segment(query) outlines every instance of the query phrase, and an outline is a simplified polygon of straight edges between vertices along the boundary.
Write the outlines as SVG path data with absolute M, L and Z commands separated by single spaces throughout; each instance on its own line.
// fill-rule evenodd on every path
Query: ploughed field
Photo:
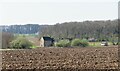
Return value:
M 118 67 L 118 48 L 116 47 L 104 47 L 102 48 L 44 48 L 32 49 L 16 50 L 6 50 L 2 51 L 2 68 L 5 69 L 70 69 L 68 68 L 73 69 L 117 69 Z

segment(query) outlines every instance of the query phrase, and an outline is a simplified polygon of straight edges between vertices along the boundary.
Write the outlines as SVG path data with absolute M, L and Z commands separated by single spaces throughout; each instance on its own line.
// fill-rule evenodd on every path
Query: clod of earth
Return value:
M 118 67 L 118 48 L 116 47 L 97 48 L 91 48 L 87 47 L 89 48 L 43 48 L 33 49 L 17 50 L 10 50 L 2 51 L 2 68 L 5 69 L 36 69 L 70 69 L 93 69 L 91 68 L 98 69 L 117 69 Z

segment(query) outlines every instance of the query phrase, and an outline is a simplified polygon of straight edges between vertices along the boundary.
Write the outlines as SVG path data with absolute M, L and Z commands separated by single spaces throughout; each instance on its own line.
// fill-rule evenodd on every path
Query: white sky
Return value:
M 77 21 L 94 20 L 107 20 L 112 19 L 110 20 L 117 19 L 118 17 L 118 1 L 120 0 L 0 0 L 0 25 L 4 25 L 21 24 L 54 24 L 64 22 Z

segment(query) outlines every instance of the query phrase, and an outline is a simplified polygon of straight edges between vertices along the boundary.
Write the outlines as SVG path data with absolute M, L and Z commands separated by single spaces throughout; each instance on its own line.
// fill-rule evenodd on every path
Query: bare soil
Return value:
M 39 70 L 46 69 L 60 69 L 58 70 L 66 69 L 117 69 L 118 67 L 118 48 L 116 47 L 109 47 L 97 48 L 93 48 L 87 47 L 89 48 L 44 48 L 32 49 L 16 50 L 6 50 L 2 51 L 2 69 L 41 69 Z

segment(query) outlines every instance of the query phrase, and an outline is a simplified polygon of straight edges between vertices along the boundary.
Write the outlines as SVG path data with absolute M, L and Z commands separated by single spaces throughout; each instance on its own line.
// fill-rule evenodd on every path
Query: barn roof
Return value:
M 49 41 L 54 41 L 54 39 L 50 37 L 43 37 L 44 40 Z

